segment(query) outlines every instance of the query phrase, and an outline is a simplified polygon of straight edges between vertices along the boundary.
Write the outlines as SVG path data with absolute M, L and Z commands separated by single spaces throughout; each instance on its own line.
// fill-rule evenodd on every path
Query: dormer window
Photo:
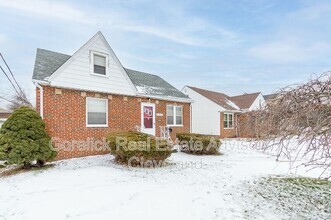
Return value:
M 100 53 L 96 52 L 93 52 L 92 50 L 91 55 L 91 65 L 92 63 L 90 70 L 91 68 L 91 74 L 93 75 L 104 76 L 108 76 L 108 72 L 107 74 L 108 68 L 107 70 L 108 56 L 105 54 Z
M 97 55 L 94 55 L 94 73 L 99 74 L 106 75 L 106 57 L 101 56 Z

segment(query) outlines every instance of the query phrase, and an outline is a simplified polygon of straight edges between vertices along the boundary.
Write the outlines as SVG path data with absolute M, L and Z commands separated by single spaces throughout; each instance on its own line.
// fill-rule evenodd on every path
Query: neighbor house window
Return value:
M 108 59 L 107 55 L 95 52 L 91 52 L 92 61 L 91 70 L 91 74 L 96 75 L 105 76 L 109 75 L 107 73 L 107 67 Z
M 87 98 L 86 101 L 86 108 L 87 108 L 86 112 L 87 122 L 87 126 L 94 127 L 104 127 L 108 126 L 108 100 L 106 99 L 92 98 Z
M 179 125 L 183 125 L 183 110 L 182 106 L 179 106 L 167 105 L 167 125 L 177 126 Z
M 233 128 L 233 119 L 234 117 L 233 113 L 224 113 L 224 128 Z

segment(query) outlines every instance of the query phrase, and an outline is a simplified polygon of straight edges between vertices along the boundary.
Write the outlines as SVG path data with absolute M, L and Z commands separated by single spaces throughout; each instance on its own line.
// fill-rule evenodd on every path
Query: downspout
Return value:
M 222 120 L 221 115 L 221 111 L 218 111 L 219 117 L 219 123 L 220 127 L 219 128 L 219 135 L 221 138 L 222 132 L 222 122 L 221 118 Z
M 190 103 L 190 133 L 192 133 L 193 122 L 192 118 L 193 120 L 192 111 L 192 103 Z
M 238 128 L 239 125 L 238 120 L 238 114 L 235 114 L 236 121 L 235 119 L 236 123 L 236 137 L 238 138 L 239 137 Z
M 40 115 L 43 120 L 43 87 L 37 83 L 35 83 L 35 85 L 39 90 L 39 94 L 40 98 L 39 96 L 39 101 Z

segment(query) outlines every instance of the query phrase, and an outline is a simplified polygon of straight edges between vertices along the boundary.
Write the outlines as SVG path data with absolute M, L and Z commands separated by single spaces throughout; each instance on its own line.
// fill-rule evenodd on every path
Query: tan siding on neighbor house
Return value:
M 1 119 L 5 119 L 9 118 L 12 113 L 0 113 L 0 117 Z

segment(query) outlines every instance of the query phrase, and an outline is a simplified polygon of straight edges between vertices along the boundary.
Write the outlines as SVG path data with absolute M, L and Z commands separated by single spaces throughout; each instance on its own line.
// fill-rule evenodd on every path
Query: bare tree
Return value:
M 10 101 L 8 105 L 8 107 L 10 110 L 14 110 L 22 106 L 27 106 L 33 108 L 32 104 L 31 103 L 27 97 L 27 95 L 23 89 L 22 91 L 18 93 L 14 93 L 10 99 Z
M 310 79 L 307 83 L 299 85 L 293 85 L 280 90 L 275 98 L 271 100 L 260 110 L 248 113 L 244 115 L 245 119 L 241 126 L 242 130 L 248 131 L 253 135 L 258 138 L 259 142 L 255 142 L 254 146 L 264 150 L 272 150 L 277 152 L 277 159 L 283 156 L 285 156 L 292 162 L 305 158 L 300 165 L 315 167 L 322 167 L 324 171 L 321 175 L 331 179 L 331 72 L 326 72 L 320 76 Z
M 10 84 L 12 88 L 14 93 L 13 94 L 10 98 L 5 98 L 1 96 L 0 99 L 9 102 L 8 108 L 11 110 L 14 110 L 22 106 L 25 106 L 32 107 L 32 103 L 28 100 L 26 92 L 24 91 L 17 81 L 11 69 L 5 59 L 1 52 L 0 57 L 7 68 L 8 72 L 0 65 L 0 69 Z

